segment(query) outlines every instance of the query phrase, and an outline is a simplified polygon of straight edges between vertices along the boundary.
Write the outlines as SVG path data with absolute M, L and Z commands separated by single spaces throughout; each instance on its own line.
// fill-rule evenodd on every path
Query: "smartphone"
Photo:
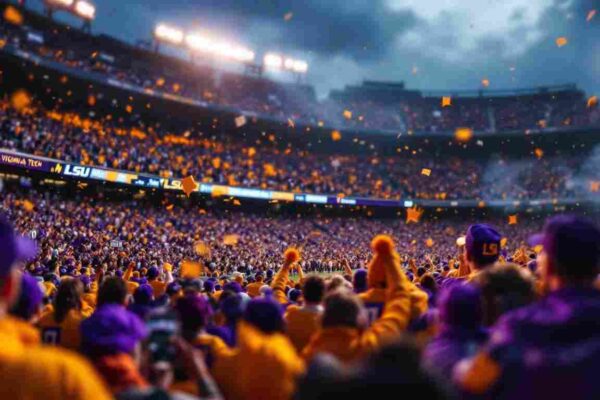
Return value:
M 148 348 L 152 363 L 161 362 L 173 363 L 177 356 L 177 351 L 173 339 L 180 335 L 180 327 L 177 315 L 173 310 L 166 308 L 159 308 L 151 312 L 146 323 L 149 331 L 148 344 Z

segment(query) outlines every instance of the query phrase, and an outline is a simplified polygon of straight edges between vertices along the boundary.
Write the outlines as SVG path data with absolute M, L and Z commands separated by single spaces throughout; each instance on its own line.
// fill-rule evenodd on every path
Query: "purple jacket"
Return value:
M 568 288 L 554 292 L 539 302 L 508 314 L 502 318 L 493 329 L 487 349 L 491 358 L 502 367 L 502 374 L 490 392 L 494 398 L 553 399 L 600 399 L 600 291 L 590 288 Z

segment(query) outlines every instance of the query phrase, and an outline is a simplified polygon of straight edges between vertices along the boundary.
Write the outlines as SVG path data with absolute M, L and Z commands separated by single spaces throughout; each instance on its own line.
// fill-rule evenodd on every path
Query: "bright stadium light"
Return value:
M 295 60 L 294 60 L 290 58 L 286 58 L 284 64 L 285 69 L 292 70 Z
M 75 0 L 46 0 L 46 3 L 50 5 L 61 7 L 65 7 L 66 8 L 70 7 L 74 4 Z
M 83 0 L 78 0 L 75 4 L 74 10 L 76 14 L 85 19 L 89 20 L 93 20 L 95 16 L 96 8 L 93 4 L 87 1 Z
M 294 72 L 299 73 L 306 73 L 308 69 L 308 65 L 306 62 L 298 60 L 295 60 L 292 68 Z
M 213 45 L 209 39 L 205 37 L 198 34 L 188 34 L 185 38 L 186 45 L 194 50 L 208 52 L 212 52 L 213 48 Z
M 276 54 L 271 53 L 267 53 L 264 57 L 263 61 L 265 66 L 269 68 L 277 69 L 281 69 L 283 65 L 283 61 L 282 57 Z
M 182 43 L 184 38 L 184 34 L 182 30 L 165 24 L 160 24 L 156 26 L 154 34 L 156 39 L 178 45 Z
M 185 44 L 191 49 L 196 51 L 203 52 L 238 61 L 243 62 L 249 62 L 253 61 L 255 57 L 255 53 L 249 49 L 226 42 L 218 42 L 199 34 L 192 33 L 185 36 Z

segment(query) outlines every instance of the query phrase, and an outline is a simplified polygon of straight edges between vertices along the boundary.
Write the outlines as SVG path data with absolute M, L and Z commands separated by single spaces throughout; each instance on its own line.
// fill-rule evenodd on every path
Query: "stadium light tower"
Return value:
M 293 73 L 297 75 L 298 79 L 300 79 L 302 75 L 306 74 L 308 70 L 308 66 L 307 62 L 288 57 L 283 56 L 275 53 L 266 53 L 263 59 L 263 64 L 265 69 L 274 70 L 288 71 Z
M 66 11 L 80 18 L 84 21 L 83 25 L 83 29 L 89 32 L 91 29 L 91 22 L 94 20 L 96 12 L 96 6 L 91 2 L 87 0 L 44 0 L 46 11 L 48 18 L 52 19 L 54 11 Z
M 155 51 L 158 52 L 160 43 L 162 42 L 178 46 L 182 44 L 184 40 L 184 32 L 180 29 L 173 26 L 161 23 L 156 26 L 154 33 Z

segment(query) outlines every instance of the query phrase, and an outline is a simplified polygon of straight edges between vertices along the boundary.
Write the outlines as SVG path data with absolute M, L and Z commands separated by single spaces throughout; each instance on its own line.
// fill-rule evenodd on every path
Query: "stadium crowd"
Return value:
M 123 399 L 186 398 L 266 399 L 347 397 L 348 389 L 361 395 L 413 389 L 427 398 L 553 398 L 595 399 L 600 393 L 595 373 L 600 359 L 600 295 L 596 286 L 600 259 L 600 230 L 595 222 L 563 214 L 549 219 L 539 235 L 527 236 L 541 227 L 541 221 L 510 226 L 490 218 L 496 226 L 447 220 L 406 224 L 402 221 L 351 218 L 263 216 L 237 211 L 198 210 L 196 205 L 156 206 L 142 199 L 123 201 L 99 200 L 99 196 L 69 198 L 32 189 L 3 192 L 0 228 L 1 257 L 0 332 L 3 342 L 0 357 L 3 378 L 28 376 L 31 385 L 0 385 L 2 398 L 116 398 Z
M 249 112 L 314 125 L 324 124 L 342 128 L 381 129 L 402 132 L 426 132 L 449 131 L 466 126 L 480 132 L 597 126 L 600 122 L 598 107 L 589 107 L 584 94 L 576 90 L 553 93 L 542 92 L 523 95 L 504 95 L 497 97 L 454 97 L 448 106 L 442 106 L 441 97 L 419 97 L 393 101 L 378 101 L 377 97 L 359 100 L 332 100 L 318 101 L 311 86 L 276 82 L 270 79 L 214 70 L 213 68 L 171 58 L 144 49 L 134 48 L 104 36 L 95 37 L 59 24 L 49 23 L 44 19 L 29 16 L 20 25 L 0 20 L 0 32 L 4 37 L 3 42 L 81 71 L 86 71 L 147 90 L 196 100 L 208 105 L 224 106 L 233 110 Z
M 51 111 L 35 106 L 17 111 L 11 107 L 11 100 L 0 101 L 0 127 L 3 133 L 0 139 L 0 147 L 64 161 L 178 178 L 191 175 L 201 182 L 296 192 L 401 199 L 437 199 L 441 200 L 470 199 L 483 200 L 496 199 L 573 198 L 589 192 L 589 185 L 574 185 L 572 181 L 575 176 L 598 181 L 597 171 L 590 171 L 585 163 L 588 157 L 550 156 L 513 160 L 500 157 L 483 160 L 455 157 L 432 157 L 405 146 L 396 156 L 379 155 L 375 152 L 355 154 L 349 153 L 326 154 L 316 149 L 282 147 L 266 138 L 254 143 L 245 143 L 230 135 L 200 137 L 199 132 L 176 134 L 152 126 L 126 127 L 119 126 L 119 122 L 108 119 L 92 119 L 76 114 Z

